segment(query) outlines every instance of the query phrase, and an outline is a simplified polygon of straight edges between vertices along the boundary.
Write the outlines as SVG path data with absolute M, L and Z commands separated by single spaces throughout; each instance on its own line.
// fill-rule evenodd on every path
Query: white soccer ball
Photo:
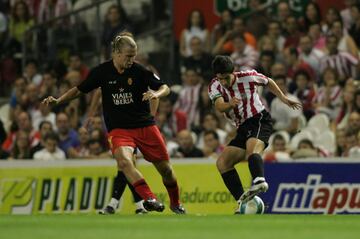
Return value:
M 263 214 L 264 212 L 265 206 L 264 208 L 264 203 L 260 197 L 256 196 L 254 198 L 246 203 L 241 203 L 239 212 L 241 213 L 239 214 Z

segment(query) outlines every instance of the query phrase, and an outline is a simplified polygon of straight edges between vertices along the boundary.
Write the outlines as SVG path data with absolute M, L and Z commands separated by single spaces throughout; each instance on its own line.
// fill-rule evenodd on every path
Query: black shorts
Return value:
M 265 149 L 268 145 L 268 141 L 270 136 L 273 132 L 272 121 L 270 114 L 265 110 L 248 119 L 242 124 L 238 127 L 236 136 L 231 141 L 228 145 L 246 149 L 246 143 L 249 138 L 255 138 L 259 139 L 265 143 Z

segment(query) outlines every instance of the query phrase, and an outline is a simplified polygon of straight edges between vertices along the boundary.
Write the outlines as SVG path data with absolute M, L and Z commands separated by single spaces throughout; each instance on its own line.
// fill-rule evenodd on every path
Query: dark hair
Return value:
M 193 13 L 198 12 L 200 16 L 200 21 L 199 26 L 201 29 L 205 29 L 205 21 L 203 13 L 200 10 L 196 9 L 192 11 L 191 11 L 189 15 L 188 14 L 187 25 L 187 29 L 190 29 L 192 25 L 191 20 Z
M 281 140 L 285 141 L 285 138 L 280 134 L 275 134 L 275 135 L 272 142 L 274 143 L 276 139 L 277 140 Z
M 328 8 L 326 12 L 326 14 L 330 11 L 334 11 L 336 16 L 337 16 L 337 20 L 334 21 L 337 21 L 342 19 L 340 13 L 338 9 L 332 6 Z
M 204 132 L 204 137 L 207 135 L 211 134 L 212 135 L 213 135 L 216 140 L 219 140 L 219 137 L 216 131 L 212 130 L 208 130 Z
M 27 22 L 29 21 L 31 17 L 30 14 L 29 7 L 25 1 L 17 1 L 13 7 L 12 10 L 12 16 L 15 22 L 19 22 L 20 20 L 16 14 L 16 10 L 19 5 L 23 5 L 24 9 L 25 9 L 24 14 L 25 21 Z
M 313 150 L 315 148 L 312 141 L 308 139 L 303 139 L 298 143 L 298 147 L 299 147 L 301 143 L 306 144 L 309 145 Z
M 41 130 L 42 126 L 46 124 L 49 124 L 52 128 L 52 123 L 50 121 L 44 120 L 40 122 L 42 123 L 39 124 L 39 130 Z
M 304 70 L 300 69 L 302 70 L 297 70 L 294 75 L 294 79 L 296 80 L 296 78 L 300 75 L 306 76 L 305 77 L 309 82 L 311 79 L 311 78 L 309 74 L 306 70 Z
M 287 80 L 287 79 L 285 75 L 277 75 L 273 77 L 273 78 L 274 81 L 283 80 L 286 84 Z
M 234 65 L 232 59 L 228 56 L 221 55 L 217 55 L 212 62 L 212 67 L 214 74 L 218 74 L 231 73 L 234 71 Z
M 44 137 L 44 141 L 46 141 L 50 139 L 51 140 L 55 140 L 53 141 L 59 142 L 59 138 L 57 134 L 54 132 L 51 132 L 47 133 Z
M 304 10 L 304 14 L 302 15 L 306 16 L 304 18 L 306 26 L 308 27 L 310 24 L 311 23 L 309 18 L 306 15 L 307 8 L 311 5 L 313 5 L 317 14 L 317 17 L 316 22 L 319 23 L 320 23 L 322 18 L 320 8 L 318 4 L 315 2 L 311 1 L 305 6 Z
M 289 50 L 290 55 L 296 56 L 297 59 L 299 54 L 299 53 L 296 47 L 290 47 L 288 48 Z
M 274 51 L 268 50 L 263 50 L 265 51 L 261 51 L 259 59 L 260 57 L 260 60 L 263 56 L 267 56 L 271 57 L 272 61 L 276 60 L 275 59 L 275 55 Z

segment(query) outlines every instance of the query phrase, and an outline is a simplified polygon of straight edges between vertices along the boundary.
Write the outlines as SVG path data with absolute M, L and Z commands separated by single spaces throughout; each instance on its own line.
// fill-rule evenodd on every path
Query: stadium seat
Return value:
M 290 145 L 291 149 L 297 149 L 299 142 L 304 139 L 308 139 L 312 141 L 313 141 L 312 135 L 309 131 L 305 130 L 304 130 L 302 131 L 301 131 L 294 136 L 291 140 Z
M 308 123 L 308 127 L 315 128 L 319 129 L 321 131 L 319 132 L 325 131 L 329 129 L 329 126 L 330 122 L 328 116 L 324 114 L 317 114 L 311 118 Z
M 4 125 L 5 130 L 8 132 L 9 128 L 10 128 L 11 122 L 9 119 L 10 104 L 6 104 L 0 107 L 0 118 Z
M 336 146 L 336 141 L 335 136 L 333 132 L 329 130 L 322 132 L 319 136 L 315 138 L 314 143 L 315 146 L 318 147 L 322 148 L 328 151 L 332 154 L 335 152 Z

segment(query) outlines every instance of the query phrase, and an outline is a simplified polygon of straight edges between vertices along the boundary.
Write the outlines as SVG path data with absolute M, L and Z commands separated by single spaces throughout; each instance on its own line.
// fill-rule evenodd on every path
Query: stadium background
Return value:
M 139 45 L 139 61 L 158 73 L 171 87 L 172 95 L 161 102 L 156 120 L 167 141 L 168 150 L 180 175 L 180 184 L 185 184 L 181 196 L 206 192 L 225 192 L 214 164 L 214 160 L 234 133 L 234 128 L 225 121 L 221 115 L 213 111 L 206 94 L 206 87 L 212 77 L 209 64 L 214 54 L 230 54 L 240 70 L 254 68 L 282 83 L 285 89 L 304 103 L 304 111 L 292 113 L 283 109 L 266 90 L 262 91 L 263 100 L 275 119 L 275 132 L 264 156 L 271 190 L 263 196 L 268 213 L 360 213 L 360 199 L 358 170 L 360 157 L 360 103 L 358 51 L 359 47 L 360 11 L 356 0 L 336 1 L 206 0 L 190 1 L 140 0 L 97 1 L 35 0 L 10 0 L 0 2 L 0 141 L 2 146 L 0 152 L 0 214 L 23 214 L 62 213 L 67 210 L 57 209 L 57 202 L 76 214 L 84 201 L 80 197 L 85 191 L 84 179 L 90 169 L 89 180 L 96 186 L 98 178 L 105 177 L 108 181 L 107 190 L 110 190 L 116 170 L 111 163 L 106 141 L 106 133 L 100 116 L 96 118 L 96 123 L 87 133 L 79 128 L 86 118 L 92 95 L 49 111 L 39 104 L 42 98 L 50 94 L 59 95 L 85 78 L 90 68 L 109 58 L 109 42 L 118 30 L 129 29 L 134 33 Z M 216 200 L 188 202 L 189 213 L 197 214 L 230 214 L 235 204 L 224 194 L 223 203 L 213 203 Z M 61 139 L 52 158 L 36 152 L 47 146 L 43 136 L 53 130 Z M 204 15 L 204 29 L 185 32 L 189 16 L 195 10 Z M 326 40 L 334 35 L 340 40 L 337 66 L 330 62 L 330 55 Z M 101 190 L 94 186 L 88 206 L 82 212 L 93 213 L 107 202 L 110 193 L 105 193 L 101 206 L 96 206 L 96 190 Z M 139 167 L 148 174 L 152 186 L 162 195 L 166 192 L 159 184 L 160 180 L 145 164 Z M 221 16 L 225 9 L 231 9 L 233 21 L 222 33 Z M 120 214 L 131 214 L 133 210 L 130 195 L 126 193 L 123 206 L 119 210 Z M 46 201 L 43 211 L 39 209 L 39 202 L 29 209 L 31 200 Z M 241 164 L 241 176 L 249 183 L 246 165 Z M 105 171 L 91 169 L 100 165 Z M 57 188 L 63 191 L 57 199 Z M 186 40 L 182 41 L 182 35 L 188 35 Z M 196 56 L 191 55 L 193 50 L 198 52 Z M 244 43 L 239 35 L 246 37 Z

